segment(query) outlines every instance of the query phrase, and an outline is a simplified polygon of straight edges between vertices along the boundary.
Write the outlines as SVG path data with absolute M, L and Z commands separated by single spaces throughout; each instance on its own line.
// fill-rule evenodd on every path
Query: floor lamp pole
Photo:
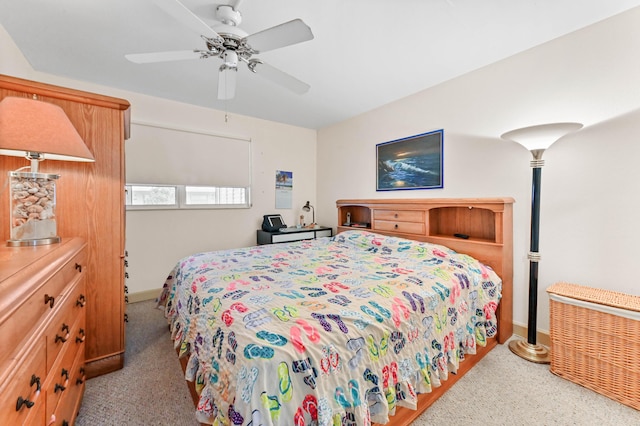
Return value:
M 539 232 L 540 210 L 541 172 L 541 167 L 533 167 L 532 186 L 531 228 L 530 243 L 530 251 L 528 256 L 530 264 L 529 273 L 529 300 L 528 323 L 528 343 L 534 346 L 537 342 L 537 310 L 538 276 L 538 263 L 540 259 L 539 252 Z
M 530 361 L 538 363 L 550 363 L 550 352 L 543 346 L 537 344 L 537 308 L 538 286 L 538 265 L 540 260 L 539 245 L 540 203 L 541 181 L 541 173 L 544 163 L 542 156 L 544 149 L 531 150 L 534 159 L 531 161 L 532 177 L 531 225 L 529 260 L 529 280 L 527 341 L 511 341 L 508 346 L 515 354 Z

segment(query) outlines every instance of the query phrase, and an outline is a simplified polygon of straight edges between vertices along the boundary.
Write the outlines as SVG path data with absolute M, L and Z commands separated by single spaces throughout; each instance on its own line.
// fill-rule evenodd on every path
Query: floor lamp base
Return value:
M 551 360 L 549 350 L 543 346 L 538 344 L 533 345 L 523 340 L 512 340 L 508 346 L 511 351 L 522 358 L 535 363 L 545 364 L 549 364 Z

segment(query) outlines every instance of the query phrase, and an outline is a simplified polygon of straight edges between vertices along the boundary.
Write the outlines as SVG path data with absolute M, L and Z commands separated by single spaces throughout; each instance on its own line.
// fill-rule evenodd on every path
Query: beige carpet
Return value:
M 417 426 L 442 425 L 640 425 L 640 412 L 551 374 L 548 366 L 529 363 L 512 354 L 506 346 L 499 345 L 413 424 Z M 129 320 L 127 327 L 125 367 L 119 371 L 87 381 L 83 404 L 76 425 L 81 426 L 112 425 L 197 425 L 190 396 L 170 340 L 168 329 L 161 310 L 154 309 L 154 301 L 129 304 L 127 309 Z

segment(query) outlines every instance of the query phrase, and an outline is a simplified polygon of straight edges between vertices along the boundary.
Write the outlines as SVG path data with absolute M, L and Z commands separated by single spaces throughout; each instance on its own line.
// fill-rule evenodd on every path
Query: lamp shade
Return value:
M 59 106 L 46 102 L 26 98 L 12 97 L 5 97 L 0 103 L 0 155 L 28 157 L 28 153 L 37 153 L 42 154 L 43 159 L 88 162 L 95 161 L 93 156 L 63 110 Z
M 501 139 L 510 140 L 519 143 L 530 151 L 537 150 L 545 150 L 564 135 L 579 130 L 584 126 L 581 123 L 567 122 L 556 123 L 537 125 L 521 128 L 507 132 L 501 135 Z

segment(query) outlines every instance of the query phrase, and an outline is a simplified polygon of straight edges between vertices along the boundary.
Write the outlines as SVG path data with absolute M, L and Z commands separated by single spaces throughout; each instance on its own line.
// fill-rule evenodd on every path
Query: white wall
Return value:
M 636 238 L 640 236 L 638 184 L 640 173 L 637 162 L 640 157 L 640 49 L 640 9 L 636 9 L 595 25 L 318 132 L 318 195 L 320 223 L 336 225 L 335 200 L 343 198 L 421 198 L 514 196 L 514 321 L 523 326 L 527 324 L 528 260 L 530 224 L 531 155 L 517 144 L 499 139 L 502 133 L 519 127 L 558 121 L 577 121 L 585 124 L 585 128 L 553 145 L 544 155 L 546 163 L 542 173 L 542 192 L 538 328 L 545 331 L 549 329 L 547 287 L 557 281 L 568 281 L 640 295 L 640 287 L 630 273 L 640 254 Z M 440 128 L 444 129 L 444 189 L 432 190 L 375 192 L 375 144 Z M 591 94 L 585 101 L 583 94 Z
M 0 73 L 26 79 L 127 99 L 132 105 L 131 120 L 250 138 L 252 142 L 253 181 L 252 190 L 253 206 L 249 209 L 157 211 L 128 211 L 126 217 L 126 246 L 129 254 L 128 285 L 131 294 L 160 288 L 171 269 L 180 258 L 199 251 L 241 247 L 256 244 L 256 231 L 260 226 L 263 214 L 280 213 L 288 224 L 294 224 L 301 213 L 301 208 L 308 199 L 315 204 L 316 164 L 316 131 L 232 114 L 225 123 L 224 112 L 184 104 L 37 72 L 33 70 L 2 26 L 0 26 Z M 292 209 L 275 209 L 275 170 L 292 171 L 294 180 Z M 167 132 L 167 138 L 175 139 L 175 131 Z M 134 134 L 126 144 L 136 143 Z M 153 151 L 148 160 L 153 163 Z

